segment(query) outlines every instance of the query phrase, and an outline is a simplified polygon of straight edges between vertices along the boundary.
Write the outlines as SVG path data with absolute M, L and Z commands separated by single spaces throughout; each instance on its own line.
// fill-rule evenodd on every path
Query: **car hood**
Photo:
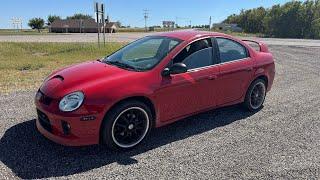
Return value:
M 72 66 L 58 71 L 53 73 L 48 77 L 40 88 L 40 90 L 48 96 L 55 98 L 60 98 L 69 93 L 76 91 L 83 91 L 89 86 L 93 86 L 97 83 L 106 82 L 104 81 L 117 79 L 121 77 L 128 76 L 131 74 L 136 72 L 123 69 L 97 61 L 87 62 Z

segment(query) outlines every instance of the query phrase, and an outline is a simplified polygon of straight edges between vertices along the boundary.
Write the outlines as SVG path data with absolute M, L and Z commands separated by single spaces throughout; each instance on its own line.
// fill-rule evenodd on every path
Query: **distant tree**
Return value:
M 320 18 L 318 19 L 317 19 L 312 22 L 311 31 L 312 36 L 310 37 L 313 38 L 320 39 Z
M 236 23 L 237 24 L 240 22 L 239 17 L 240 19 L 240 15 L 233 14 L 229 16 L 228 15 L 227 19 L 225 19 L 222 23 L 232 24 Z
M 43 19 L 41 18 L 32 18 L 31 20 L 30 18 L 28 25 L 33 29 L 37 29 L 40 34 L 40 30 L 44 28 L 44 23 L 45 23 Z
M 84 14 L 79 13 L 75 14 L 72 16 L 67 17 L 67 19 L 93 19 L 92 16 L 85 14 Z
M 234 23 L 239 25 L 245 32 L 250 33 L 263 33 L 272 37 L 295 38 L 320 38 L 320 0 L 308 0 L 304 1 L 291 1 L 281 5 L 280 4 L 272 6 L 271 8 L 266 9 L 262 7 L 246 10 L 241 10 L 240 14 L 234 14 L 227 17 L 223 22 L 226 23 Z
M 48 25 L 49 25 L 55 21 L 55 20 L 59 20 L 62 18 L 59 16 L 53 15 L 49 15 L 47 21 Z
M 117 26 L 121 28 L 122 27 L 122 23 L 119 21 L 116 22 Z

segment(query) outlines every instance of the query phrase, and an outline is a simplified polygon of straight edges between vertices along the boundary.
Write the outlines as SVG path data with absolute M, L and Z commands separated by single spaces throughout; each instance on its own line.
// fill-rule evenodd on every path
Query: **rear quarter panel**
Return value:
M 256 52 L 255 59 L 256 59 L 254 67 L 255 71 L 254 75 L 254 79 L 256 79 L 258 77 L 263 75 L 267 77 L 268 81 L 267 91 L 270 91 L 271 88 L 274 80 L 275 72 L 275 65 L 273 57 L 271 53 L 269 52 Z

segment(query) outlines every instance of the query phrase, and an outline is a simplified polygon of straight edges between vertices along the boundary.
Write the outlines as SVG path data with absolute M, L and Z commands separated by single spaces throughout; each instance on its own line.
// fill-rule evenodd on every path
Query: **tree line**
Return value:
M 49 25 L 55 21 L 56 20 L 60 20 L 61 18 L 60 16 L 54 15 L 49 15 L 47 19 L 47 23 L 45 23 L 45 20 L 41 18 L 34 18 L 30 19 L 28 24 L 32 29 L 36 29 L 40 32 L 41 29 L 44 29 L 45 24 Z M 69 16 L 65 19 L 94 19 L 89 15 L 78 13 L 79 14 L 74 14 L 73 16 Z
M 305 38 L 320 39 L 320 0 L 308 0 L 303 2 L 299 1 L 293 1 L 286 3 L 282 5 L 275 5 L 270 8 L 266 8 L 262 7 L 246 10 L 241 10 L 240 14 L 234 14 L 229 16 L 223 23 L 233 23 L 237 24 L 247 33 L 262 33 L 270 37 L 293 38 Z
M 63 19 L 59 16 L 55 15 L 49 15 L 47 18 L 47 22 L 45 22 L 45 20 L 41 18 L 33 18 L 29 20 L 28 25 L 33 29 L 37 29 L 40 33 L 40 30 L 45 28 L 45 25 L 50 26 L 55 20 L 59 20 Z M 92 16 L 85 14 L 77 13 L 71 16 L 67 16 L 66 19 L 80 19 L 84 20 L 91 19 L 95 20 L 94 19 Z M 123 24 L 119 21 L 118 21 L 114 23 L 116 23 L 118 27 L 126 27 L 121 25 Z

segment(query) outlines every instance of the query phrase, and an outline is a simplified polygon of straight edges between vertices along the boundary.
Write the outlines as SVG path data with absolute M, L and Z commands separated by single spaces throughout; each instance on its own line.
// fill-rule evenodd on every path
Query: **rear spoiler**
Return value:
M 264 43 L 259 41 L 249 40 L 245 40 L 247 39 L 243 40 L 241 40 L 249 44 L 250 45 L 249 43 L 254 43 L 259 46 L 259 50 L 260 52 L 264 52 L 268 53 L 269 51 L 267 45 Z

